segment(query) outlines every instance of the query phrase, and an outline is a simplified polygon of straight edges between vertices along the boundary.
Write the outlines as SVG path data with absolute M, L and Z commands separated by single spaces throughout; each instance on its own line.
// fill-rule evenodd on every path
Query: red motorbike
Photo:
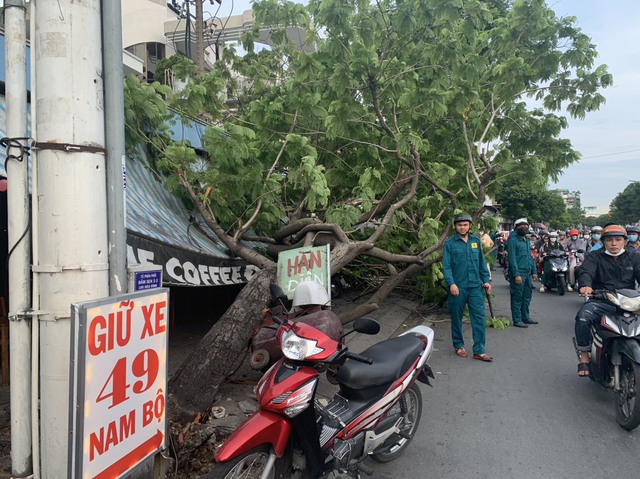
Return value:
M 205 477 L 211 479 L 253 478 L 258 479 L 312 479 L 359 478 L 361 471 L 369 475 L 374 471 L 362 461 L 369 457 L 381 462 L 388 462 L 398 457 L 406 448 L 416 433 L 422 413 L 422 398 L 416 380 L 430 385 L 429 378 L 435 377 L 427 363 L 433 349 L 434 331 L 426 326 L 414 327 L 400 336 L 379 342 L 359 354 L 350 352 L 344 343 L 344 337 L 354 331 L 366 334 L 377 334 L 381 326 L 374 320 L 362 317 L 354 322 L 354 329 L 335 341 L 311 325 L 300 322 L 291 322 L 284 316 L 276 319 L 279 324 L 277 338 L 284 356 L 269 369 L 258 383 L 256 392 L 260 409 L 246 420 L 217 451 L 215 468 Z M 321 372 L 332 366 L 338 366 L 337 381 L 340 389 L 331 400 L 323 403 L 315 398 Z M 278 286 L 271 285 L 271 295 L 282 299 L 284 294 Z

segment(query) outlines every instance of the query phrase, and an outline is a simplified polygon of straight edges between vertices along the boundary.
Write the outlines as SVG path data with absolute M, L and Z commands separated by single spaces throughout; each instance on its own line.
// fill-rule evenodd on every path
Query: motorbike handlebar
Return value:
M 592 298 L 601 299 L 606 299 L 606 294 L 609 293 L 615 293 L 613 292 L 608 290 L 602 289 L 597 289 L 599 290 L 594 289 L 589 296 Z
M 350 359 L 367 364 L 373 364 L 373 360 L 365 356 L 357 354 L 358 353 L 347 352 L 346 357 L 346 358 Z

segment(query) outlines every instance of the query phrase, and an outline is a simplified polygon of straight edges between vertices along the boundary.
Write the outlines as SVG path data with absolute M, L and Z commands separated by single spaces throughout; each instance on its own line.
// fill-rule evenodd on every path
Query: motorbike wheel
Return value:
M 398 417 L 403 416 L 404 422 L 400 427 L 402 428 L 402 436 L 394 434 L 377 449 L 385 452 L 373 452 L 371 457 L 378 462 L 386 463 L 393 460 L 402 454 L 413 438 L 416 432 L 420 422 L 422 411 L 422 399 L 421 392 L 417 384 L 413 383 L 406 391 L 398 403 L 387 413 L 387 416 L 397 415 Z
M 637 389 L 640 385 L 640 365 L 623 356 L 620 371 L 620 390 L 617 394 L 616 401 L 616 419 L 619 425 L 626 430 L 630 431 L 636 428 L 640 423 L 640 399 L 637 394 Z
M 566 288 L 565 277 L 561 275 L 560 274 L 557 278 L 557 285 L 558 293 L 561 297 L 565 294 Z
M 241 455 L 229 461 L 217 464 L 203 479 L 260 479 L 265 470 L 271 450 L 271 445 L 264 444 L 256 447 Z M 285 458 L 276 460 L 270 474 L 266 477 L 270 479 L 282 479 L 289 478 L 291 470 L 287 471 L 286 464 L 289 464 L 286 460 L 287 454 Z
M 261 370 L 266 371 L 267 367 L 270 362 L 270 356 L 268 352 L 264 349 L 258 349 L 251 354 L 250 359 L 250 365 L 252 369 L 257 370 Z

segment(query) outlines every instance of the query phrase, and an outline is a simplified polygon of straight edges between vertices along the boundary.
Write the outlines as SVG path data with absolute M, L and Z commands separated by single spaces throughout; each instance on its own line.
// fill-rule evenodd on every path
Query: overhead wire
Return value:
M 636 152 L 640 151 L 640 148 L 638 149 L 629 150 L 615 153 L 610 153 L 598 155 L 589 156 L 581 157 L 581 159 L 587 159 L 604 157 L 609 156 L 613 156 L 623 154 Z

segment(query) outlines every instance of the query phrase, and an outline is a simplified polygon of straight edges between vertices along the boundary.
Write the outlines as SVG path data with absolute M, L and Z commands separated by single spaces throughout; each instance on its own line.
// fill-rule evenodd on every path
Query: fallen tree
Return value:
M 560 110 L 580 118 L 605 101 L 599 91 L 612 82 L 604 66 L 594 67 L 596 49 L 570 18 L 558 19 L 542 0 L 494 1 L 388 0 L 377 1 L 311 0 L 307 6 L 272 0 L 255 2 L 256 29 L 243 37 L 244 57 L 229 47 L 210 73 L 198 74 L 191 61 L 176 56 L 157 66 L 156 78 L 164 78 L 166 69 L 187 83 L 178 93 L 161 84 L 144 85 L 129 77 L 126 82 L 127 136 L 130 148 L 143 143 L 155 154 L 154 166 L 167 176 L 167 184 L 198 210 L 209 228 L 232 254 L 262 269 L 169 381 L 173 417 L 187 417 L 210 406 L 220 382 L 237 366 L 268 297 L 268 284 L 275 279 L 275 259 L 279 251 L 301 245 L 331 244 L 331 270 L 334 274 L 358 257 L 387 265 L 383 283 L 363 304 L 343 316 L 343 322 L 372 311 L 405 279 L 420 273 L 430 286 L 442 275 L 438 265 L 442 244 L 450 233 L 452 216 L 461 211 L 471 212 L 485 230 L 496 225 L 482 216 L 485 201 L 509 176 L 525 176 L 532 188 L 542 187 L 580 156 L 560 135 L 567 123 Z M 189 144 L 171 142 L 165 128 L 167 106 L 183 115 L 207 119 L 211 124 L 203 138 L 203 151 L 196 152 Z M 265 28 L 270 31 L 271 49 L 256 50 L 254 44 Z M 247 247 L 246 240 L 265 244 L 263 252 Z M 305 33 L 292 42 L 288 32 L 296 27 Z

